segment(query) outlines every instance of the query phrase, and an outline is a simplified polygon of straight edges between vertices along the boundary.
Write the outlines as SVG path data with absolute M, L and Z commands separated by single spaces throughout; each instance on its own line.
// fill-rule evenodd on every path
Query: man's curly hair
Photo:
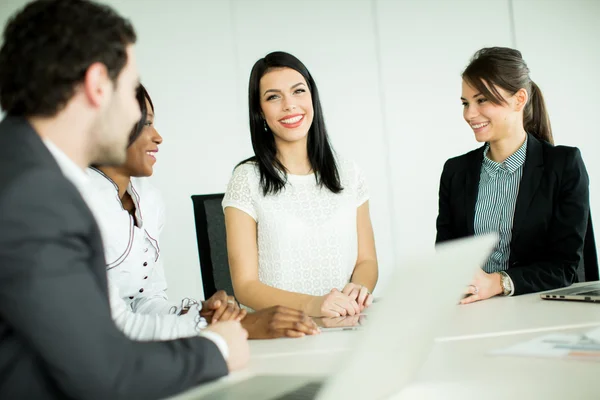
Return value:
M 37 0 L 28 4 L 19 12 L 11 17 L 3 33 L 3 43 L 0 49 L 0 105 L 8 115 L 19 116 L 53 116 L 62 109 L 73 96 L 77 84 L 82 82 L 88 68 L 97 61 L 105 65 L 111 79 L 116 83 L 116 79 L 127 62 L 126 47 L 136 41 L 135 30 L 129 22 L 121 17 L 109 7 L 85 0 Z

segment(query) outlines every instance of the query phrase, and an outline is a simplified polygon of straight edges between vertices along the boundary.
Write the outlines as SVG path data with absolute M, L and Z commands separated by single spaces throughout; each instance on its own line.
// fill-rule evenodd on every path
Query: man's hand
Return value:
M 250 339 L 267 339 L 283 337 L 302 337 L 306 335 L 313 335 L 320 332 L 314 321 L 301 311 L 281 306 L 272 307 L 247 314 L 241 322 L 242 325 L 248 332 Z
M 234 297 L 232 296 L 228 296 L 224 290 L 220 290 L 208 299 L 202 302 L 202 307 L 200 315 L 208 321 L 211 324 L 221 321 L 227 321 L 231 320 L 235 321 L 239 321 L 244 318 L 246 314 L 246 310 L 241 310 Z
M 227 321 L 214 324 L 204 330 L 209 331 L 219 334 L 226 342 L 228 347 L 229 355 L 226 361 L 230 372 L 244 368 L 248 363 L 250 355 L 249 347 L 247 339 L 248 337 L 248 332 L 243 328 L 239 322 L 235 321 Z

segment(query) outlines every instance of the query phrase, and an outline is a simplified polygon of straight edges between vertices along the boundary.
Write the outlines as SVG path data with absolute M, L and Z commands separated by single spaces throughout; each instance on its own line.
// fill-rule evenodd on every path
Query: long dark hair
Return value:
M 524 129 L 537 138 L 554 144 L 550 122 L 545 103 L 541 90 L 529 77 L 529 69 L 523 59 L 520 51 L 514 49 L 502 47 L 481 48 L 475 53 L 461 77 L 471 86 L 475 88 L 491 102 L 498 105 L 506 104 L 506 101 L 498 91 L 495 86 L 502 88 L 513 95 L 521 88 L 526 89 L 529 95 L 529 100 L 524 109 L 523 118 Z
M 128 147 L 135 142 L 141 133 L 147 121 L 148 109 L 146 103 L 146 99 L 150 105 L 152 111 L 154 112 L 154 108 L 153 103 L 145 87 L 141 83 L 136 90 L 136 98 L 138 102 L 141 112 L 141 117 L 137 124 L 133 128 L 128 141 Z
M 276 194 L 284 188 L 287 181 L 287 173 L 286 169 L 276 156 L 277 152 L 273 133 L 268 126 L 266 131 L 260 103 L 260 80 L 269 71 L 280 68 L 290 68 L 300 73 L 306 81 L 311 94 L 314 113 L 313 121 L 308 133 L 307 144 L 308 157 L 318 185 L 327 187 L 332 193 L 338 193 L 343 190 L 340 180 L 339 172 L 326 129 L 317 87 L 315 82 L 305 65 L 293 55 L 283 52 L 272 52 L 256 62 L 252 69 L 249 82 L 249 120 L 252 144 L 255 156 L 241 162 L 241 164 L 251 161 L 257 162 L 260 173 L 260 184 L 264 195 L 270 194 Z

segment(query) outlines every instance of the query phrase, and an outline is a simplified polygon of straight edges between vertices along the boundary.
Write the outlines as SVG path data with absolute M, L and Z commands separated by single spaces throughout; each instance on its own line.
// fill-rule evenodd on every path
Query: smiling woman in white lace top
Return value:
M 299 309 L 313 316 L 332 316 L 355 315 L 371 304 L 373 290 L 377 281 L 378 269 L 372 228 L 369 214 L 367 185 L 359 168 L 351 161 L 335 156 L 329 144 L 315 82 L 304 65 L 292 55 L 276 51 L 257 61 L 251 73 L 249 92 L 251 136 L 255 155 L 235 168 L 223 201 L 227 230 L 227 243 L 233 284 L 236 296 L 246 307 L 260 309 L 278 304 Z

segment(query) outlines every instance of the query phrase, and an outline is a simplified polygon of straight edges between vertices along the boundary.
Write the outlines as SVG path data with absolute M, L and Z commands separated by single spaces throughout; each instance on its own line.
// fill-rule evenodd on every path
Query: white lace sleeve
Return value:
M 364 175 L 361 169 L 355 164 L 356 176 L 356 185 L 357 183 L 356 190 L 357 194 L 356 195 L 357 207 L 359 207 L 367 201 L 369 200 L 369 195 L 368 186 Z
M 234 171 L 227 188 L 222 204 L 223 210 L 227 207 L 234 207 L 246 213 L 256 221 L 257 221 L 257 214 L 253 195 L 251 174 L 254 173 L 253 168 L 255 168 L 253 164 L 244 164 L 237 167 Z

